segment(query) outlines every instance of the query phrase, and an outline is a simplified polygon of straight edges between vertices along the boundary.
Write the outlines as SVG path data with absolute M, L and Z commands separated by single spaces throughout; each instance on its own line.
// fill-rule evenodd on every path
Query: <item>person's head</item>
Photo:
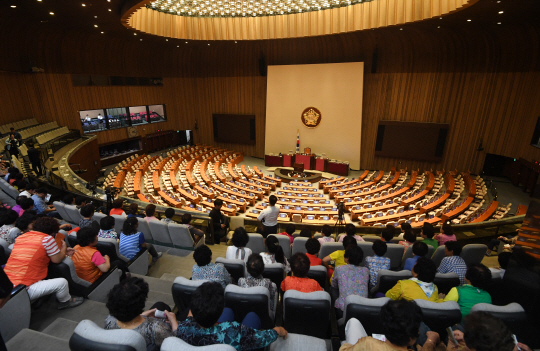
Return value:
M 220 210 L 223 204 L 223 201 L 220 199 L 215 199 L 214 202 L 214 208 L 219 210 L 219 208 Z
M 87 219 L 92 217 L 93 216 L 95 211 L 95 207 L 93 205 L 89 204 L 84 206 L 80 209 L 80 213 L 83 217 Z
M 317 255 L 320 250 L 321 246 L 320 242 L 317 239 L 311 238 L 306 241 L 305 245 L 307 252 L 308 253 L 312 255 Z
M 432 239 L 435 233 L 434 228 L 432 224 L 428 222 L 424 222 L 423 226 L 421 230 L 421 236 L 425 239 Z
M 481 264 L 474 264 L 469 266 L 466 272 L 465 279 L 470 282 L 470 284 L 474 287 L 485 290 L 491 283 L 492 275 L 490 270 L 485 265 Z
M 95 246 L 97 243 L 98 232 L 93 226 L 89 226 L 87 227 L 81 228 L 77 233 L 77 238 L 78 242 L 81 247 L 90 246 Z
M 307 228 L 303 228 L 300 232 L 300 237 L 311 238 L 312 236 L 312 235 L 311 231 Z
M 437 268 L 435 264 L 430 258 L 420 257 L 417 261 L 413 268 L 412 272 L 414 277 L 415 277 L 421 281 L 427 283 L 431 283 L 434 279 L 436 274 Z
M 515 346 L 511 332 L 503 321 L 489 313 L 481 311 L 471 313 L 464 318 L 464 340 L 467 347 L 472 351 L 513 351 Z
M 385 242 L 389 242 L 393 239 L 394 235 L 395 229 L 394 227 L 390 228 L 386 227 L 382 230 L 381 237 L 381 239 L 385 241 Z
M 261 276 L 264 270 L 264 262 L 262 258 L 259 253 L 254 253 L 249 256 L 246 266 L 247 271 L 252 277 L 257 278 Z
M 34 147 L 34 143 L 32 142 L 30 142 L 27 144 L 29 148 L 33 148 Z
M 413 301 L 399 300 L 395 301 L 391 300 L 384 305 L 381 309 L 380 316 L 383 326 L 384 334 L 391 343 L 397 346 L 408 346 L 413 345 L 419 335 L 419 330 L 423 315 L 419 306 Z
M 501 252 L 498 256 L 498 262 L 501 268 L 503 269 L 507 269 L 512 253 L 510 252 Z
M 11 174 L 9 175 L 19 173 L 19 169 L 16 167 L 9 167 L 8 170 L 8 174 Z
M 172 208 L 167 208 L 165 211 L 165 217 L 169 219 L 173 219 L 172 218 L 175 214 L 175 210 Z
M 235 247 L 240 248 L 242 248 L 246 246 L 249 241 L 249 237 L 247 232 L 244 227 L 239 227 L 234 230 L 234 232 L 232 238 L 232 243 Z
M 81 196 L 77 196 L 75 199 L 75 202 L 76 206 L 80 207 L 85 206 L 87 202 L 85 198 Z
M 24 233 L 25 232 L 33 230 L 33 223 L 36 221 L 37 217 L 35 211 L 29 210 L 27 211 L 26 211 L 17 219 L 15 223 L 15 227 L 19 228 L 20 231 Z
M 14 127 L 10 127 L 10 133 L 14 133 L 15 132 L 15 128 Z
M 193 257 L 197 265 L 200 267 L 208 265 L 211 262 L 212 258 L 212 253 L 211 249 L 207 246 L 206 245 L 202 245 L 202 246 L 197 247 L 194 252 Z
M 428 245 L 424 243 L 421 241 L 416 241 L 412 246 L 412 251 L 415 256 L 425 257 L 428 253 L 429 249 L 428 250 Z
M 35 194 L 36 194 L 43 199 L 46 197 L 47 193 L 47 189 L 45 188 L 39 188 L 35 190 Z
M 156 206 L 153 204 L 148 204 L 145 209 L 145 213 L 147 217 L 153 217 L 155 213 L 156 210 Z
M 372 249 L 375 254 L 376 255 L 381 257 L 385 255 L 387 251 L 387 243 L 381 240 L 375 240 L 373 244 Z
M 30 194 L 34 194 L 37 187 L 35 183 L 29 183 L 26 187 L 26 191 L 30 193 Z
M 13 185 L 13 186 L 17 187 L 18 190 L 21 191 L 25 190 L 27 182 L 23 180 L 16 180 Z
M 346 248 L 352 245 L 356 246 L 357 244 L 357 243 L 356 239 L 352 236 L 350 236 L 346 235 L 343 239 L 343 245 L 344 249 L 348 249 Z
M 409 227 L 405 229 L 403 238 L 404 238 L 407 242 L 412 243 L 416 242 L 416 236 L 410 227 L 410 224 L 407 224 L 408 226 Z M 407 223 L 405 223 L 401 225 L 403 226 L 405 224 Z
M 103 230 L 109 230 L 113 228 L 114 228 L 115 222 L 115 218 L 111 216 L 105 216 L 107 217 L 103 217 L 100 221 L 100 229 Z
M 192 214 L 186 213 L 184 215 L 183 213 L 181 220 L 182 224 L 190 224 L 192 218 L 191 215 Z
M 307 256 L 303 253 L 298 252 L 291 257 L 290 261 L 291 269 L 295 277 L 303 278 L 307 277 L 307 274 L 309 270 L 310 264 L 310 262 Z
M 107 307 L 111 316 L 115 317 L 119 321 L 125 323 L 130 322 L 141 314 L 144 310 L 149 291 L 149 286 L 143 279 L 135 277 L 132 277 L 125 279 L 111 289 L 108 295 Z
M 322 234 L 326 237 L 330 237 L 332 233 L 332 231 L 331 227 L 327 224 L 324 224 L 322 228 Z
M 112 203 L 112 207 L 115 209 L 121 209 L 123 205 L 123 200 L 119 198 L 115 199 Z
M 139 225 L 138 221 L 136 217 L 129 217 L 131 218 L 126 218 L 123 225 L 122 232 L 124 235 L 130 235 L 135 234 L 137 233 L 138 225 Z
M 355 227 L 352 223 L 347 223 L 345 227 L 345 231 L 347 236 L 354 236 L 356 232 L 356 228 Z
M 74 201 L 74 197 L 70 194 L 66 194 L 63 198 L 62 201 L 65 203 L 63 204 L 72 205 Z
M 462 246 L 456 241 L 449 241 L 445 242 L 445 255 L 448 256 L 459 256 L 462 250 Z
M 275 195 L 271 195 L 269 198 L 269 202 L 270 206 L 275 206 L 275 203 L 276 205 L 278 199 L 277 198 Z
M 295 231 L 295 227 L 294 224 L 288 223 L 290 224 L 287 224 L 285 232 L 290 235 L 292 236 Z
M 5 211 L 0 215 L 0 226 L 5 225 L 13 225 L 16 221 L 18 217 L 19 217 L 17 212 L 13 210 L 9 209 Z
M 265 243 L 268 253 L 273 254 L 275 257 L 276 262 L 280 263 L 285 264 L 285 258 L 284 253 L 282 248 L 279 244 L 278 238 L 272 235 L 271 235 L 266 238 L 266 239 Z
M 14 139 L 14 134 L 10 134 L 9 138 L 11 139 L 9 140 L 14 140 L 15 138 Z
M 27 198 L 27 197 L 23 195 L 24 196 L 17 196 L 16 201 L 16 205 L 19 205 L 20 207 L 22 200 L 23 200 Z
M 19 173 L 15 174 L 14 178 L 16 181 L 20 181 L 24 179 L 24 175 L 22 173 Z
M 25 211 L 33 209 L 34 205 L 34 203 L 33 199 L 29 198 L 26 198 L 21 201 L 21 208 Z
M 37 219 L 36 220 L 33 225 L 33 230 L 36 231 L 53 236 L 57 234 L 59 229 L 59 223 L 55 218 L 49 217 L 41 217 Z
M 450 223 L 448 222 L 446 222 L 442 225 L 441 230 L 441 234 L 444 234 L 450 236 L 454 234 L 453 229 Z
M 129 206 L 129 210 L 128 210 L 130 214 L 135 215 L 139 214 L 138 213 L 138 205 L 135 203 L 131 203 Z
M 201 327 L 208 328 L 216 324 L 223 312 L 224 306 L 224 290 L 220 283 L 214 282 L 205 282 L 194 291 L 191 298 L 190 309 L 194 319 Z
M 344 257 L 347 263 L 355 266 L 359 266 L 362 263 L 363 259 L 363 251 L 357 246 L 358 245 L 354 246 L 351 245 L 351 246 L 347 248 L 345 252 Z

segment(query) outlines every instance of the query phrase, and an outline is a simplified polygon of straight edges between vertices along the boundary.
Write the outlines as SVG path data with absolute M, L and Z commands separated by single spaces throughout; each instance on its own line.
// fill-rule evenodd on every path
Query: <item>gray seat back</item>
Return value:
M 357 244 L 358 247 L 361 248 L 361 249 L 363 253 L 363 260 L 362 264 L 364 264 L 366 257 L 375 255 L 372 249 L 373 245 L 373 242 L 367 241 L 358 241 Z
M 380 237 L 379 236 L 371 235 L 365 235 L 361 237 L 365 240 L 363 241 L 370 242 L 375 242 L 376 240 L 380 240 Z
M 256 287 L 243 288 L 233 284 L 228 284 L 225 290 L 225 306 L 230 308 L 234 311 L 235 320 L 240 323 L 249 312 L 255 312 L 261 320 L 261 329 L 271 329 L 274 325 L 274 312 L 271 308 L 270 303 L 270 295 L 269 290 L 265 287 L 260 286 Z
M 236 284 L 239 278 L 242 278 L 246 276 L 246 270 L 245 261 L 240 259 L 226 259 L 221 257 L 217 257 L 215 262 L 223 264 L 233 279 Z
M 521 305 L 515 302 L 504 306 L 497 306 L 492 304 L 482 303 L 475 304 L 471 309 L 470 312 L 478 312 L 480 311 L 487 312 L 502 320 L 506 323 L 517 323 L 525 321 L 527 318 L 525 311 Z
M 279 338 L 274 342 L 270 346 L 270 351 L 279 351 L 286 350 L 284 351 L 295 350 L 325 351 L 327 350 L 327 348 L 325 340 L 315 337 L 310 336 L 291 333 L 288 332 L 287 339 Z
M 223 344 L 219 344 L 203 346 L 193 346 L 185 342 L 181 339 L 176 337 L 167 337 L 163 342 L 160 351 L 180 351 L 178 350 L 187 351 L 195 351 L 199 350 L 204 351 L 204 350 L 211 351 L 235 351 L 236 349 L 229 345 Z
M 251 249 L 253 254 L 254 253 L 260 253 L 265 251 L 265 248 L 264 239 L 262 235 L 257 233 L 248 233 L 249 238 L 249 242 L 247 243 L 246 247 Z
M 143 233 L 144 235 L 145 241 L 148 242 L 152 243 L 154 242 L 154 238 L 152 237 L 152 233 L 148 223 L 144 218 L 138 218 L 137 216 L 137 220 L 139 224 L 138 229 L 138 231 Z
M 98 223 L 100 223 L 101 219 L 107 216 L 108 215 L 99 212 L 95 212 L 93 218 L 93 220 L 97 222 Z
M 463 247 L 460 257 L 464 260 L 467 266 L 481 263 L 487 250 L 487 245 L 479 244 L 468 244 Z
M 397 270 L 400 268 L 404 251 L 404 246 L 397 244 L 388 243 L 387 246 L 387 251 L 384 256 L 390 258 L 391 262 L 391 270 Z
M 442 260 L 445 256 L 445 246 L 443 245 L 437 248 L 433 254 L 431 259 L 434 262 L 436 267 L 440 267 L 439 266 Z
M 413 253 L 412 248 L 413 250 L 413 245 L 411 245 L 405 252 L 405 253 L 402 260 L 401 267 L 399 268 L 403 269 L 404 266 L 407 259 L 413 257 Z M 428 247 L 428 252 L 425 257 L 429 258 L 433 256 L 434 250 L 433 246 L 427 245 Z
M 334 242 L 329 242 L 327 243 L 323 243 L 320 250 L 319 254 L 319 258 L 323 259 L 327 256 L 336 251 L 340 250 L 344 250 L 343 245 L 342 243 Z
M 331 298 L 329 292 L 321 291 L 306 293 L 294 290 L 289 290 L 284 293 L 283 300 L 283 318 L 284 328 L 288 331 L 294 333 L 316 337 L 323 339 L 328 338 L 330 319 Z
M 423 313 L 423 322 L 432 330 L 441 334 L 446 328 L 461 322 L 462 318 L 460 308 L 457 302 L 453 301 L 441 302 L 439 303 L 421 299 L 414 300 L 421 309 Z
M 194 245 L 194 242 L 188 228 L 184 225 L 173 223 L 168 223 L 168 229 L 171 241 L 174 247 L 185 249 L 193 249 Z M 200 239 L 202 240 L 198 241 L 204 243 L 204 239 Z
M 405 270 L 397 271 L 383 270 L 379 270 L 377 277 L 377 282 L 375 286 L 370 290 L 370 295 L 373 296 L 377 293 L 385 293 L 389 290 L 400 280 L 404 280 L 408 279 L 412 277 L 411 271 Z
M 185 277 L 177 277 L 174 281 L 172 288 L 172 295 L 176 306 L 178 307 L 179 311 L 183 311 L 189 308 L 192 294 L 197 288 L 205 282 L 208 282 L 208 280 L 196 280 L 196 281 L 184 278 Z
M 433 283 L 437 286 L 439 293 L 447 294 L 452 288 L 461 285 L 459 277 L 456 273 L 436 273 Z
M 126 217 L 119 215 L 110 215 L 115 219 L 115 223 L 114 227 L 117 234 L 118 234 L 119 236 L 123 229 L 123 225 L 126 219 Z M 140 231 L 140 228 L 139 229 Z
M 307 251 L 305 245 L 308 239 L 309 238 L 302 237 L 298 237 L 294 239 L 292 249 L 292 254 L 290 255 L 293 255 L 298 252 L 303 253 L 307 253 Z
M 72 223 L 70 216 L 69 215 L 65 209 L 65 205 L 61 202 L 57 201 L 54 201 L 53 204 L 56 210 L 60 215 L 64 221 L 74 224 L 78 224 L 78 222 L 76 223 Z
M 390 299 L 386 297 L 378 298 L 367 298 L 356 295 L 350 295 L 345 298 L 344 313 L 343 318 L 337 321 L 339 326 L 344 326 L 352 318 L 358 319 L 362 324 L 369 335 L 376 333 L 384 333 L 384 328 L 380 316 L 380 310 Z
M 328 281 L 327 275 L 327 271 L 326 267 L 325 267 L 321 265 L 317 266 L 310 266 L 307 276 L 312 279 L 316 280 L 323 289 L 325 289 L 327 281 Z
M 64 208 L 67 215 L 69 216 L 71 224 L 72 223 L 78 225 L 80 220 L 82 219 L 82 216 L 81 216 L 79 211 L 75 205 L 64 205 Z
M 31 306 L 30 299 L 25 286 L 23 285 L 18 285 L 12 291 L 10 300 L 8 300 L 1 310 L 0 317 L 0 328 L 4 342 L 8 342 L 13 337 L 22 330 L 30 327 L 31 311 Z
M 90 320 L 83 320 L 77 325 L 69 342 L 70 350 L 75 351 L 84 351 L 88 350 L 99 351 L 146 351 L 146 342 L 142 335 L 133 330 L 125 329 L 106 330 L 100 327 Z
M 272 234 L 268 236 L 275 236 L 278 240 L 279 244 L 282 248 L 285 256 L 289 260 L 291 256 L 291 246 L 289 237 L 285 235 L 273 234 Z
M 148 223 L 151 231 L 151 235 L 156 243 L 159 243 L 168 245 L 172 245 L 173 243 L 170 236 L 167 223 L 161 221 L 155 220 L 150 220 Z

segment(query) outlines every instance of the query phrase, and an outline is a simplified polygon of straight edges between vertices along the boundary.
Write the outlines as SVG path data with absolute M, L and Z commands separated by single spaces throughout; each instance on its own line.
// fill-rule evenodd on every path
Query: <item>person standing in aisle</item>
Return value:
M 264 228 L 264 232 L 263 236 L 266 238 L 269 234 L 277 234 L 278 224 L 277 219 L 279 215 L 280 209 L 276 204 L 277 202 L 277 198 L 274 194 L 269 197 L 269 206 L 262 210 L 257 219 L 263 224 Z

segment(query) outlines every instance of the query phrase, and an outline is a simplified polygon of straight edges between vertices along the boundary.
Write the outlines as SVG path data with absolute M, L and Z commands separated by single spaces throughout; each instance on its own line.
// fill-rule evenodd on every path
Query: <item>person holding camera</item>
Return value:
M 258 217 L 258 221 L 262 222 L 264 228 L 264 232 L 263 237 L 267 237 L 270 234 L 277 234 L 278 224 L 277 219 L 279 215 L 280 209 L 276 204 L 277 202 L 277 198 L 274 194 L 269 197 L 269 206 L 262 210 Z

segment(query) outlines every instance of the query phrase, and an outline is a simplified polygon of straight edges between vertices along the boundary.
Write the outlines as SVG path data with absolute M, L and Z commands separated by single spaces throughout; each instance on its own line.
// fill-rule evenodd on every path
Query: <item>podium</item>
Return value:
M 328 163 L 328 158 L 320 157 L 315 159 L 315 170 L 325 172 L 327 171 Z
M 314 154 L 296 154 L 295 159 L 295 163 L 300 163 L 304 164 L 304 169 L 306 170 L 310 170 L 314 169 L 314 158 L 315 160 Z
M 302 173 L 304 172 L 304 164 L 300 163 L 294 163 L 294 164 L 293 168 L 295 172 Z
M 292 167 L 293 163 L 293 155 L 291 154 L 287 154 L 283 155 L 283 166 L 286 167 Z

